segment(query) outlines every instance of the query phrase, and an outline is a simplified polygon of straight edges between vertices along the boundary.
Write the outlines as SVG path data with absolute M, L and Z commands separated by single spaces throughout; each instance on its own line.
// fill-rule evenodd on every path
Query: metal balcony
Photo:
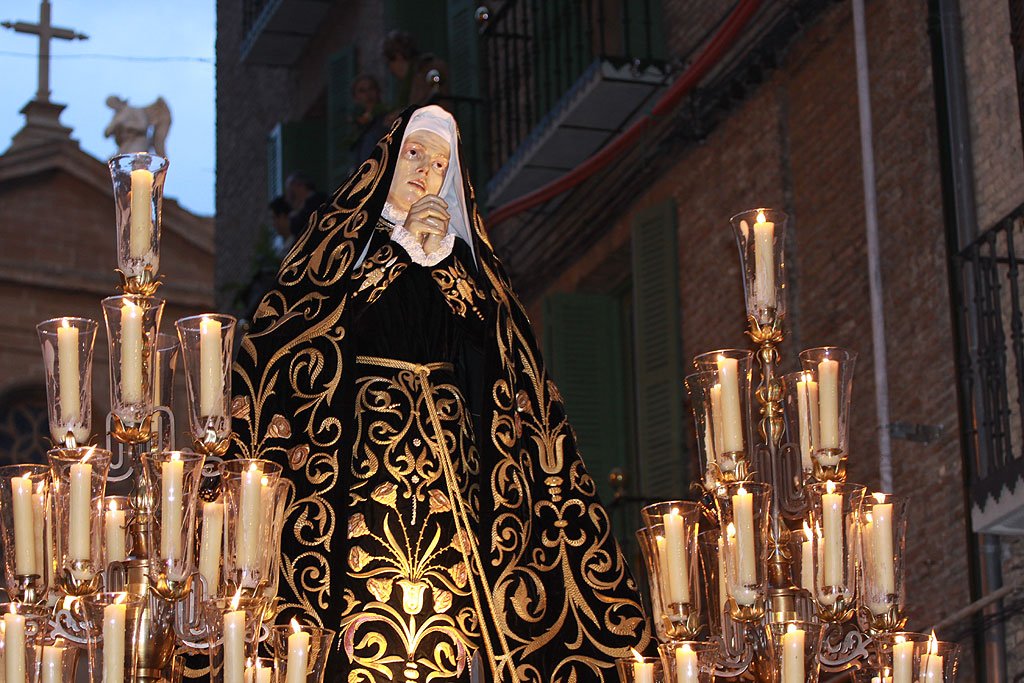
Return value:
M 245 63 L 263 65 L 286 66 L 296 63 L 312 36 L 316 33 L 332 4 L 331 0 L 243 0 L 241 60 Z

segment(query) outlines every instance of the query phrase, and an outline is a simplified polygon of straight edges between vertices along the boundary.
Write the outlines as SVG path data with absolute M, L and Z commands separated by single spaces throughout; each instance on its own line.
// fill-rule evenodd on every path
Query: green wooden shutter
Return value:
M 639 467 L 644 495 L 657 499 L 681 498 L 687 494 L 688 468 L 684 453 L 682 378 L 678 281 L 678 261 L 674 202 L 667 202 L 642 213 L 634 221 L 632 228 L 634 315 L 635 383 Z
M 446 0 L 392 0 L 386 3 L 384 13 L 386 30 L 404 30 L 412 35 L 420 52 L 433 54 L 447 61 L 448 55 L 448 25 Z
M 284 181 L 290 173 L 300 170 L 307 174 L 314 182 L 319 190 L 328 191 L 332 189 L 328 172 L 326 133 L 325 123 L 322 120 L 280 123 L 268 134 L 268 200 L 284 193 Z
M 355 47 L 350 45 L 330 57 L 327 67 L 327 144 L 328 152 L 327 156 L 328 184 L 331 189 L 341 183 L 350 171 L 352 162 L 350 145 L 352 132 L 352 107 L 351 88 L 356 72 L 357 61 Z
M 621 333 L 621 311 L 618 301 L 610 296 L 587 294 L 553 294 L 544 301 L 544 335 L 545 359 L 550 372 L 564 399 L 568 417 L 577 435 L 579 451 L 604 503 L 612 500 L 609 472 L 616 467 L 626 468 L 626 425 L 624 401 L 625 372 Z

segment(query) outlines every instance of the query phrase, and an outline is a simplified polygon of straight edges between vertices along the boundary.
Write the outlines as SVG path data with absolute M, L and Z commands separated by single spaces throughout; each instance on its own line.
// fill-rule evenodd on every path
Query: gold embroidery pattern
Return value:
M 428 369 L 420 373 L 398 368 L 391 374 L 367 374 L 356 381 L 356 440 L 352 453 L 345 592 L 352 597 L 338 632 L 350 665 L 348 681 L 373 681 L 384 675 L 389 680 L 446 680 L 466 674 L 470 657 L 480 642 L 480 617 L 474 598 L 467 539 L 457 532 L 453 509 L 462 505 L 469 513 L 474 531 L 478 522 L 480 464 L 462 394 L 453 384 L 427 381 Z M 449 467 L 454 479 L 445 477 Z
M 406 268 L 407 264 L 400 261 L 391 243 L 383 245 L 371 256 L 364 261 L 352 274 L 352 280 L 359 283 L 355 293 L 357 297 L 365 297 L 365 304 L 370 304 L 377 300 L 386 289 Z
M 484 300 L 484 293 L 468 275 L 463 265 L 456 261 L 453 265 L 443 268 L 434 269 L 431 273 L 432 278 L 438 285 L 442 294 L 452 311 L 464 319 L 470 310 L 482 321 L 484 316 L 477 304 Z

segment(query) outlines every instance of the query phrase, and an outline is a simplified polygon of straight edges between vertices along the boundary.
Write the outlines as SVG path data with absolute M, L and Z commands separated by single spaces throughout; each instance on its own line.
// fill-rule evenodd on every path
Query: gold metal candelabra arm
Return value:
M 761 378 L 756 394 L 760 408 L 761 419 L 759 423 L 759 434 L 762 440 L 774 455 L 781 444 L 784 430 L 782 403 L 782 387 L 776 376 L 775 369 L 779 361 L 778 345 L 783 341 L 784 335 L 782 330 L 783 316 L 773 316 L 771 325 L 761 325 L 752 315 L 748 319 L 750 328 L 746 333 L 758 347 L 757 357 L 761 372 Z

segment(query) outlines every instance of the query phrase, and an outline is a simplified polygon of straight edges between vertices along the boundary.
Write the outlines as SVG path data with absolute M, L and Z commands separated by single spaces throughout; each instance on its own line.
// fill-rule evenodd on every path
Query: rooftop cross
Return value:
M 84 34 L 78 33 L 71 29 L 55 27 L 51 25 L 51 6 L 49 0 L 41 0 L 40 7 L 40 18 L 38 24 L 33 24 L 25 22 L 0 22 L 0 26 L 11 29 L 15 31 L 39 36 L 39 48 L 38 85 L 36 97 L 37 102 L 49 102 L 50 89 L 49 84 L 50 39 L 83 40 L 89 38 Z

